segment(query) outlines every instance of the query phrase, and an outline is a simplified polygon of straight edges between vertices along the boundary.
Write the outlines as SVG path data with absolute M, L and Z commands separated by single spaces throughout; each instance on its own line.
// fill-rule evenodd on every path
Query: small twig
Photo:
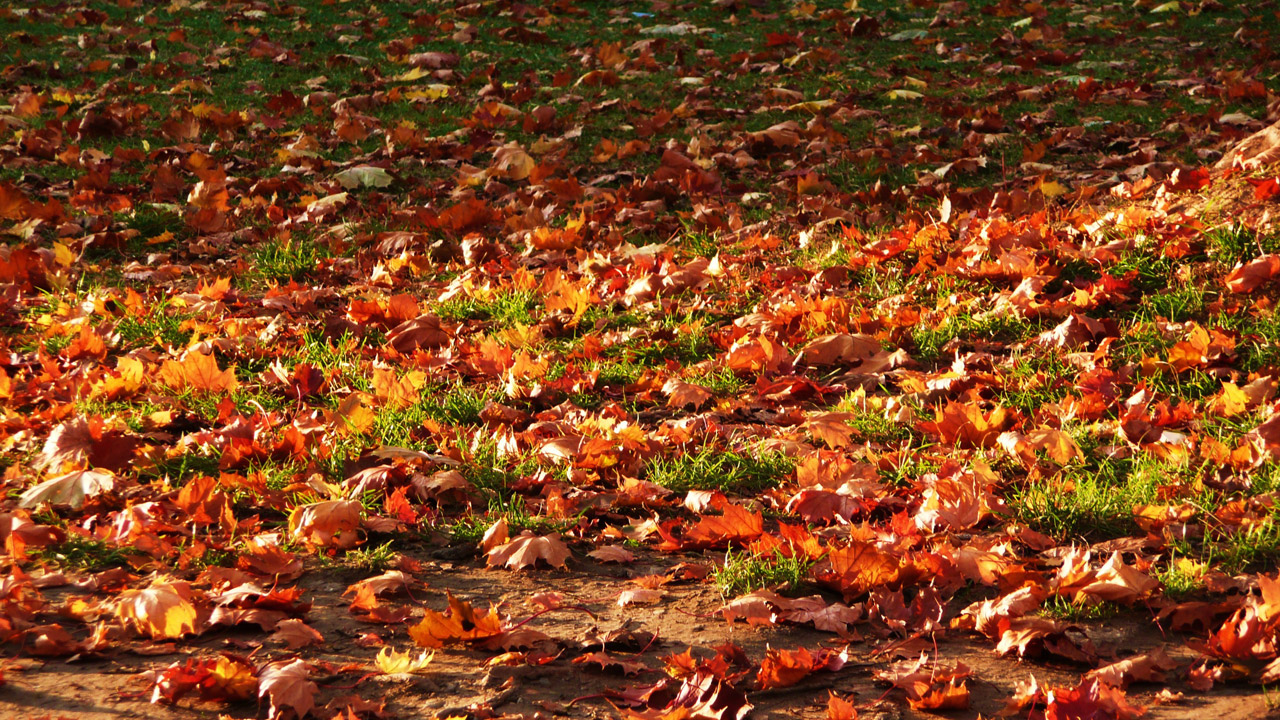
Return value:
M 580 701 L 595 699 L 604 699 L 608 697 L 603 693 L 595 693 L 597 694 L 586 695 L 575 698 L 569 701 L 566 705 L 566 707 L 570 707 Z
M 595 621 L 598 617 L 587 608 L 579 605 L 558 605 L 560 606 L 551 607 L 537 612 L 525 619 L 507 629 L 512 630 L 521 627 L 539 616 L 556 610 L 565 609 L 571 609 L 578 610 L 587 614 Z
M 687 616 L 702 619 L 714 617 L 719 610 L 708 613 L 702 614 L 691 613 L 680 608 L 672 608 L 675 610 Z
M 345 685 L 337 685 L 325 683 L 318 683 L 327 688 L 332 689 L 347 690 L 354 689 L 368 680 L 383 674 L 382 672 L 372 672 L 359 677 L 355 682 Z
M 656 631 L 651 634 L 651 637 L 649 641 L 642 649 L 635 653 L 635 655 L 642 655 L 647 652 L 654 643 L 658 640 L 660 632 Z

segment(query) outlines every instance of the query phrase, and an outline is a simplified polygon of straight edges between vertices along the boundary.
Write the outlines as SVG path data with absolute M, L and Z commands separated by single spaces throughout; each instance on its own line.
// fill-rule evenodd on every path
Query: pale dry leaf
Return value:
M 78 470 L 43 482 L 28 489 L 19 497 L 18 508 L 29 508 L 45 503 L 56 505 L 67 505 L 74 509 L 78 509 L 83 506 L 86 499 L 111 491 L 115 482 L 115 476 L 111 473 L 99 470 Z
M 261 669 L 259 675 L 259 698 L 269 698 L 270 704 L 269 719 L 283 718 L 285 711 L 292 711 L 299 719 L 307 716 L 314 707 L 318 686 L 309 680 L 310 668 L 301 658 L 290 661 L 281 661 L 268 664 Z
M 663 598 L 665 594 L 662 590 L 646 588 L 627 589 L 618 594 L 617 605 L 621 607 L 638 604 L 644 605 L 657 603 Z
M 635 561 L 635 555 L 624 547 L 613 545 L 601 547 L 588 553 L 588 556 L 598 561 L 606 563 L 614 563 L 627 564 Z
M 350 190 L 363 187 L 382 188 L 389 186 L 393 181 L 392 176 L 383 168 L 373 166 L 363 165 L 346 169 L 336 174 L 333 178 L 345 189 Z
M 354 547 L 359 540 L 358 530 L 363 512 L 363 508 L 359 502 L 354 500 L 333 500 L 294 507 L 289 517 L 289 532 L 294 538 L 311 546 L 346 548 Z
M 539 560 L 552 567 L 565 568 L 570 552 L 567 546 L 561 541 L 558 533 L 538 537 L 527 531 L 508 543 L 493 548 L 488 552 L 486 563 L 488 567 L 504 566 L 516 570 L 536 565 Z
M 270 639 L 284 643 L 291 650 L 295 650 L 313 645 L 318 645 L 324 642 L 323 635 L 300 619 L 288 618 L 280 621 Z

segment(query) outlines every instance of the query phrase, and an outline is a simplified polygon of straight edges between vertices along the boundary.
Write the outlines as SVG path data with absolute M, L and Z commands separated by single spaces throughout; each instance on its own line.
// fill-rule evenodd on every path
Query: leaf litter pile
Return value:
M 1279 126 L 1231 148 L 1280 118 L 1277 2 L 781 2 L 311 2 L 118 0 L 0 7 L 0 368 L 3 576 L 0 580 L 0 710 L 5 717 L 180 718 L 600 717 L 659 718 L 1002 716 L 1037 718 L 1260 717 L 1280 676 L 1280 363 Z

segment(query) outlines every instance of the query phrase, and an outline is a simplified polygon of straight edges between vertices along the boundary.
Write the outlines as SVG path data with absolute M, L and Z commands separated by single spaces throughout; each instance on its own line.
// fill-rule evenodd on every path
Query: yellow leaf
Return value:
M 416 403 L 420 397 L 418 391 L 425 381 L 425 374 L 419 371 L 413 371 L 398 379 L 394 370 L 375 368 L 373 372 L 372 383 L 375 397 L 386 402 L 393 409 L 402 409 Z
M 418 80 L 431 74 L 431 71 L 420 67 L 414 67 L 408 71 L 389 79 L 394 82 L 410 82 Z
M 1248 395 L 1235 384 L 1230 382 L 1224 382 L 1221 394 L 1211 402 L 1211 408 L 1215 414 L 1221 417 L 1231 417 L 1246 411 L 1250 405 Z
M 419 99 L 434 100 L 440 99 L 449 95 L 451 88 L 449 85 L 434 83 L 423 87 L 410 89 L 404 92 L 404 97 L 409 100 Z
M 807 101 L 794 104 L 787 108 L 791 111 L 801 111 L 815 114 L 824 109 L 834 105 L 836 101 L 829 99 L 820 99 L 822 100 Z
M 54 258 L 56 263 L 64 268 L 70 266 L 76 259 L 75 253 L 65 244 L 58 242 L 54 242 Z
M 388 647 L 384 646 L 379 652 L 375 659 L 375 665 L 382 673 L 390 675 L 422 672 L 434 659 L 434 651 L 423 651 L 415 658 L 411 652 L 397 652 Z
M 898 99 L 915 100 L 924 97 L 921 93 L 909 90 L 895 89 L 886 93 L 886 97 L 891 100 L 900 100 Z
M 376 414 L 366 406 L 364 400 L 370 396 L 366 394 L 356 392 L 349 395 L 340 402 L 339 406 L 333 414 L 333 418 L 345 421 L 345 428 L 339 428 L 361 433 L 367 432 L 376 422 Z
M 144 590 L 126 590 L 120 594 L 115 613 L 121 620 L 134 626 L 137 631 L 157 640 L 177 639 L 187 634 L 196 632 L 197 611 L 190 599 L 191 592 L 187 583 L 171 583 L 158 580 Z
M 1052 199 L 1060 196 L 1069 193 L 1070 189 L 1055 180 L 1047 180 L 1041 179 L 1038 184 L 1038 190 L 1046 197 Z

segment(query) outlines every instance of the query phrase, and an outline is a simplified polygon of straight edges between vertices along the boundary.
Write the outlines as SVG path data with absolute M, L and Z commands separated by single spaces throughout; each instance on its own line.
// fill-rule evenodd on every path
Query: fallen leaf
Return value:
M 382 647 L 375 658 L 375 665 L 381 673 L 391 675 L 420 673 L 425 671 L 427 667 L 434 659 L 434 651 L 423 651 L 415 657 L 411 652 L 398 652 L 388 647 Z
M 283 718 L 286 711 L 290 711 L 299 719 L 304 718 L 310 713 L 315 704 L 315 696 L 318 691 L 317 685 L 309 679 L 311 670 L 305 661 L 299 659 L 268 663 L 260 669 L 258 696 L 268 698 L 270 702 L 269 718 Z
M 197 610 L 192 600 L 192 592 L 186 583 L 172 583 L 157 579 L 146 589 L 123 591 L 118 598 L 115 613 L 124 622 L 133 626 L 136 631 L 156 640 L 177 639 L 197 632 Z
M 181 360 L 165 360 L 156 375 L 157 380 L 173 389 L 212 393 L 229 393 L 240 386 L 233 369 L 220 370 L 213 355 L 196 351 L 192 351 L 185 354 Z
M 517 570 L 535 565 L 541 561 L 552 567 L 565 568 L 567 559 L 572 555 L 557 533 L 539 537 L 528 531 L 519 536 L 509 542 L 497 546 L 488 551 L 486 561 L 487 567 L 504 566 Z
M 472 606 L 448 593 L 449 608 L 446 615 L 427 609 L 421 622 L 409 628 L 409 634 L 420 647 L 438 648 L 447 643 L 472 642 L 482 641 L 502 635 L 505 630 L 504 624 L 493 609 L 482 615 L 476 612 Z
M 319 632 L 299 619 L 289 618 L 279 621 L 275 627 L 275 631 L 271 639 L 283 643 L 291 650 L 295 650 L 313 645 L 323 644 L 324 638 Z
M 85 500 L 109 492 L 114 488 L 115 476 L 106 472 L 95 470 L 78 470 L 40 483 L 23 492 L 19 499 L 18 508 L 30 508 L 44 503 L 69 506 L 73 509 L 78 509 L 84 505 Z
M 364 187 L 383 188 L 391 185 L 393 178 L 385 169 L 373 166 L 361 165 L 344 170 L 336 174 L 334 178 L 343 188 L 350 190 Z

